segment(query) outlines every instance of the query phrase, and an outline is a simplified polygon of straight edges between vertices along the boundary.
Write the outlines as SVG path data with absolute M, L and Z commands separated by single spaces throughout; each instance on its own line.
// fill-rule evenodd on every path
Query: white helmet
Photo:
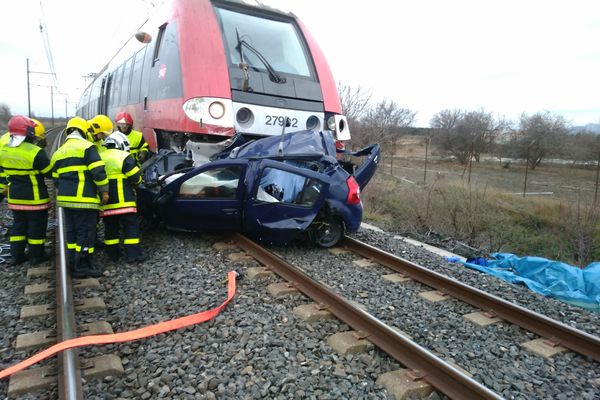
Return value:
M 108 136 L 104 140 L 104 145 L 108 148 L 114 148 L 128 152 L 130 148 L 130 144 L 128 140 L 126 135 L 118 131 L 115 131 Z

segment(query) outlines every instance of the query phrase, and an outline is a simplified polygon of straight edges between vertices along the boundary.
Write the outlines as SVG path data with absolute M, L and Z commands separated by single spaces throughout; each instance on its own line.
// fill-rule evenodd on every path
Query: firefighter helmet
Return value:
M 104 145 L 108 148 L 114 148 L 128 152 L 130 144 L 125 134 L 117 131 L 109 135 L 104 141 Z
M 117 114 L 115 120 L 115 124 L 120 124 L 133 125 L 133 119 L 131 115 L 128 113 L 123 111 L 118 113 Z
M 32 120 L 36 125 L 34 129 L 34 135 L 40 139 L 45 139 L 45 133 L 46 131 L 44 126 L 39 120 L 35 119 L 32 118 Z
M 31 119 L 25 116 L 21 115 L 16 115 L 11 118 L 8 123 L 8 130 L 12 136 L 27 136 L 27 134 L 35 134 L 35 129 L 36 123 Z
M 79 130 L 82 135 L 84 135 L 88 132 L 89 126 L 88 122 L 84 119 L 80 117 L 73 117 L 68 121 L 66 131 L 67 129 L 67 133 L 70 133 L 75 129 Z
M 110 135 L 113 130 L 113 126 L 112 122 L 108 116 L 100 114 L 88 121 L 91 131 L 94 135 L 102 133 L 106 135 Z

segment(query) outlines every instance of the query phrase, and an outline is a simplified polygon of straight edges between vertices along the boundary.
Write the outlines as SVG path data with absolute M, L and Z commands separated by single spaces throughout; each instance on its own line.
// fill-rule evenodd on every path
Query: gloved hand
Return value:
M 109 192 L 101 192 L 101 204 L 104 205 L 108 203 L 109 199 Z
M 147 160 L 148 156 L 148 152 L 147 151 L 143 151 L 138 153 L 138 160 L 140 164 L 142 164 Z

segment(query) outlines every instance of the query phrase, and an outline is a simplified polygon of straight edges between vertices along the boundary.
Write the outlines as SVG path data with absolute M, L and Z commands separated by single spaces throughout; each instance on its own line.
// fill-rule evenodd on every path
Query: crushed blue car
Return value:
M 301 131 L 244 142 L 240 140 L 232 140 L 230 146 L 212 156 L 210 160 L 197 167 L 193 166 L 188 154 L 163 149 L 144 165 L 144 182 L 138 190 L 138 207 L 143 214 L 152 215 L 163 221 L 168 229 L 199 232 L 240 232 L 258 241 L 279 245 L 286 244 L 305 233 L 311 241 L 322 247 L 331 247 L 338 243 L 346 233 L 356 231 L 361 223 L 363 210 L 360 193 L 375 173 L 380 157 L 380 146 L 375 144 L 356 152 L 343 152 L 355 159 L 363 159 L 359 166 L 337 158 L 340 153 L 330 132 Z

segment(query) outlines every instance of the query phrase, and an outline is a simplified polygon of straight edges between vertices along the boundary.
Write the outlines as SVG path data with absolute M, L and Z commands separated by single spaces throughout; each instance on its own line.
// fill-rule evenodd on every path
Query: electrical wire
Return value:
M 41 33 L 47 60 L 50 70 L 52 74 L 55 86 L 60 90 L 60 85 L 56 73 L 54 63 L 48 32 L 47 26 L 45 20 L 45 16 L 43 7 L 42 0 L 40 0 L 40 14 L 41 18 L 40 23 L 40 33 Z

